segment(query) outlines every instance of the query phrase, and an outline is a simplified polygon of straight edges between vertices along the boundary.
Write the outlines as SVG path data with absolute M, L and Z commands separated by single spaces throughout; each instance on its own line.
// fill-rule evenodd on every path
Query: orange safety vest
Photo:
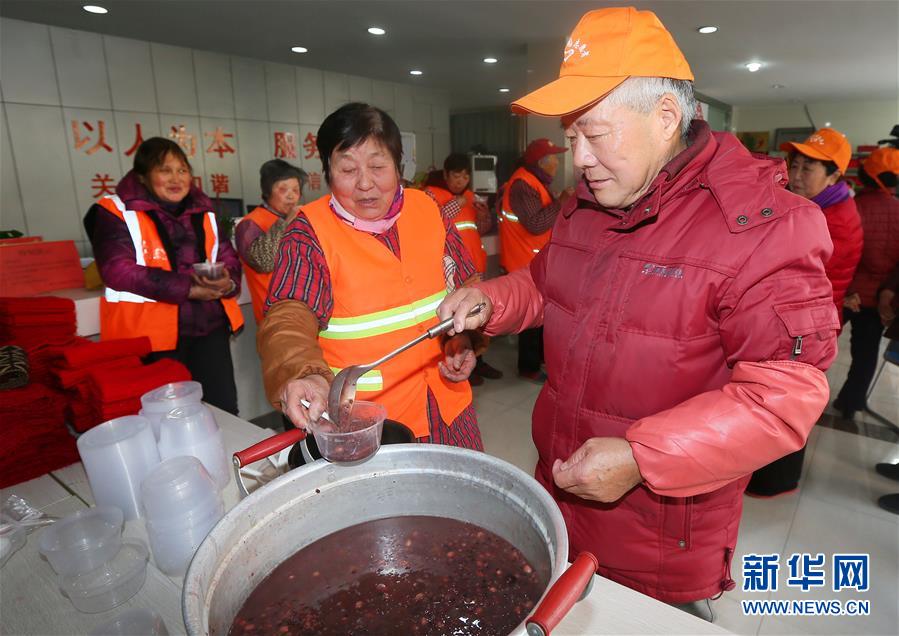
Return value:
M 178 305 L 154 300 L 130 292 L 116 290 L 106 286 L 104 297 L 100 299 L 100 339 L 105 340 L 133 337 L 138 334 L 150 337 L 152 351 L 168 351 L 177 348 L 178 330 Z M 117 194 L 101 198 L 97 203 L 126 223 L 135 249 L 136 265 L 173 271 L 155 225 L 147 213 L 140 211 L 128 210 Z M 214 214 L 208 211 L 204 216 L 205 244 L 206 259 L 212 262 L 216 261 L 219 245 L 218 229 Z M 235 298 L 220 299 L 234 333 L 243 326 L 243 316 Z
M 269 284 L 272 276 L 272 272 L 259 272 L 252 268 L 241 256 L 241 261 L 252 301 L 253 309 L 256 322 L 260 324 L 263 319 L 263 309 L 267 296 Z M 261 228 L 263 232 L 268 232 L 272 225 L 280 218 L 265 207 L 259 206 L 246 216 L 240 223 L 252 222 Z
M 454 219 L 454 224 L 471 256 L 477 272 L 483 274 L 486 270 L 487 255 L 482 243 L 480 234 L 477 227 L 477 212 L 473 205 L 474 195 L 470 190 L 466 190 L 463 195 L 466 200 L 466 205 L 462 207 L 459 213 Z M 438 204 L 441 208 L 448 202 L 456 196 L 446 189 L 435 186 L 426 186 L 425 189 L 433 194 Z
M 538 235 L 530 234 L 519 221 L 518 212 L 513 209 L 510 202 L 510 193 L 512 184 L 517 180 L 523 181 L 540 194 L 541 203 L 544 207 L 552 202 L 552 197 L 541 181 L 523 166 L 516 170 L 503 188 L 502 206 L 499 218 L 500 262 L 503 268 L 509 272 L 528 266 L 535 256 L 547 243 L 551 234 L 551 229 Z
M 318 334 L 326 362 L 335 372 L 350 365 L 373 361 L 420 335 L 439 322 L 434 311 L 447 293 L 443 270 L 445 228 L 436 205 L 424 192 L 405 189 L 403 210 L 397 222 L 401 260 L 371 234 L 355 229 L 335 214 L 329 206 L 330 194 L 302 207 L 318 239 L 328 266 L 334 306 L 328 326 Z M 433 391 L 443 421 L 449 424 L 473 401 L 468 382 L 453 383 L 440 376 L 437 364 L 444 356 L 439 338 L 425 341 L 362 376 L 357 383 L 358 398 L 384 404 L 388 417 L 407 425 L 416 437 L 428 436 L 427 389 Z

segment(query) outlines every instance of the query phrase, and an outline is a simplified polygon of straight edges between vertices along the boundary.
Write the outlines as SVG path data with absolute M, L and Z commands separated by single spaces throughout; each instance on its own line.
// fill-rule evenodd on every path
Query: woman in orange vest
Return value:
M 286 227 L 293 221 L 299 209 L 303 185 L 306 181 L 306 172 L 280 159 L 274 159 L 264 163 L 260 169 L 260 181 L 263 203 L 241 220 L 235 231 L 235 240 L 252 300 L 254 314 L 257 324 L 262 322 L 264 305 L 279 243 Z
M 174 358 L 183 363 L 203 386 L 204 400 L 236 415 L 237 399 L 229 337 L 243 327 L 243 317 L 235 299 L 240 291 L 241 267 L 236 253 L 216 219 L 211 200 L 193 184 L 191 165 L 181 148 L 171 140 L 157 137 L 144 141 L 135 153 L 133 168 L 118 184 L 114 195 L 102 197 L 89 211 L 85 220 L 98 268 L 107 290 L 100 302 L 100 340 L 145 336 L 150 337 L 153 359 Z M 212 279 L 196 274 L 192 265 L 206 261 L 225 264 L 222 276 Z
M 573 192 L 567 189 L 556 199 L 549 190 L 559 166 L 557 154 L 567 152 L 564 147 L 555 146 L 549 139 L 541 138 L 531 142 L 526 149 L 519 166 L 501 189 L 498 198 L 498 210 L 501 265 L 508 273 L 526 267 L 549 240 L 551 230 L 562 204 Z M 543 358 L 543 334 L 542 327 L 522 331 L 518 336 L 518 371 L 521 378 L 543 383 L 547 375 L 540 369 Z
M 424 190 L 438 205 L 444 219 L 454 224 L 471 256 L 480 279 L 486 274 L 487 256 L 480 236 L 490 230 L 491 221 L 486 203 L 475 195 L 469 187 L 471 179 L 470 161 L 467 155 L 460 153 L 452 153 L 444 160 L 443 171 L 431 171 L 425 183 Z M 503 376 L 502 372 L 490 365 L 479 354 L 474 370 L 468 380 L 474 387 L 482 384 L 484 378 L 499 379 Z
M 257 341 L 268 398 L 301 428 L 318 419 L 325 410 L 329 385 L 335 372 L 349 365 L 373 361 L 438 324 L 435 309 L 448 290 L 462 285 L 477 272 L 454 224 L 443 221 L 435 202 L 422 192 L 400 187 L 402 144 L 398 126 L 384 111 L 363 103 L 349 103 L 329 115 L 318 130 L 317 141 L 324 174 L 332 193 L 303 206 L 284 234 L 269 289 L 266 318 L 260 327 Z M 357 397 L 384 404 L 389 418 L 405 424 L 419 440 L 478 449 L 483 449 L 467 378 L 476 363 L 471 337 L 464 333 L 439 341 L 430 339 L 362 376 L 357 385 Z M 303 398 L 311 404 L 308 410 L 300 404 Z

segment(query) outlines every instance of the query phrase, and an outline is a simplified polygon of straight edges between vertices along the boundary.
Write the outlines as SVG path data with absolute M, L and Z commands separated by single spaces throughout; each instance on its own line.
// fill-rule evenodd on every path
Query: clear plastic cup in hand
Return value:
M 192 266 L 196 274 L 211 280 L 219 279 L 225 275 L 225 264 L 222 262 L 212 262 L 207 261 L 200 263 L 194 263 Z
M 366 459 L 374 454 L 379 449 L 386 412 L 385 406 L 372 402 L 355 400 L 348 417 L 342 418 L 339 426 L 323 418 L 309 426 L 323 458 L 332 462 L 353 462 Z
M 59 575 L 70 575 L 89 571 L 107 562 L 117 554 L 122 544 L 122 530 L 124 515 L 118 507 L 105 506 L 78 511 L 43 529 L 39 539 L 39 549 Z
M 203 403 L 194 403 L 172 409 L 161 422 L 158 444 L 160 458 L 164 460 L 182 455 L 191 455 L 199 459 L 220 488 L 225 486 L 230 478 L 230 462 L 224 446 L 224 439 L 211 410 Z
M 148 525 L 156 523 L 171 523 L 176 524 L 190 518 L 192 514 L 203 514 L 222 505 L 221 495 L 217 486 L 198 458 L 191 456 L 179 456 L 163 461 L 141 483 L 141 504 L 144 520 Z

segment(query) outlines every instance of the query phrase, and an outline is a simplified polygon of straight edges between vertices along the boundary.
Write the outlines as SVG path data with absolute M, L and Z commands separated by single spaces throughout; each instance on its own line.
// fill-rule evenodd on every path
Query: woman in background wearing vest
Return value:
M 101 340 L 143 336 L 151 338 L 152 359 L 175 358 L 187 366 L 193 378 L 202 384 L 205 401 L 237 415 L 237 397 L 230 347 L 230 336 L 244 325 L 236 299 L 240 289 L 241 270 L 237 254 L 216 221 L 211 200 L 192 183 L 192 169 L 182 149 L 171 140 L 157 137 L 144 141 L 135 153 L 133 169 L 118 183 L 115 195 L 103 197 L 91 208 L 85 220 L 100 273 L 106 287 L 100 313 Z M 195 275 L 192 265 L 205 261 L 225 263 L 225 276 L 215 280 Z
M 492 224 L 486 203 L 476 197 L 469 187 L 471 179 L 470 161 L 467 155 L 460 153 L 452 153 L 445 159 L 442 171 L 436 170 L 431 172 L 426 180 L 424 190 L 438 204 L 443 219 L 454 224 L 471 256 L 478 276 L 477 280 L 482 280 L 486 272 L 487 256 L 481 240 L 481 235 L 489 231 Z M 502 379 L 502 372 L 490 365 L 479 355 L 469 381 L 474 387 L 482 384 L 484 378 L 493 379 Z
M 498 211 L 500 247 L 500 263 L 507 273 L 527 266 L 549 240 L 551 230 L 562 204 L 572 194 L 572 190 L 566 190 L 557 198 L 549 190 L 559 166 L 557 154 L 566 153 L 566 148 L 553 145 L 549 139 L 541 138 L 533 141 L 528 145 L 519 167 L 501 189 L 497 201 L 500 206 Z M 547 378 L 541 367 L 543 356 L 543 328 L 539 327 L 522 331 L 518 336 L 518 371 L 521 378 L 543 383 Z
M 235 240 L 250 292 L 256 323 L 262 323 L 263 310 L 279 244 L 285 229 L 293 220 L 299 210 L 302 189 L 307 177 L 304 171 L 279 158 L 264 162 L 260 169 L 260 181 L 263 203 L 240 221 L 235 231 Z
M 371 362 L 437 324 L 435 309 L 449 288 L 459 287 L 477 272 L 454 224 L 444 221 L 435 203 L 424 192 L 400 187 L 401 137 L 395 122 L 383 111 L 367 104 L 349 103 L 329 115 L 318 130 L 317 142 L 324 174 L 332 193 L 304 206 L 284 233 L 269 289 L 266 318 L 259 329 L 257 341 L 268 398 L 300 428 L 317 419 L 325 409 L 329 384 L 337 370 L 352 364 Z M 357 398 L 383 403 L 390 418 L 404 424 L 421 440 L 482 450 L 482 444 L 467 378 L 476 363 L 470 335 L 461 334 L 442 341 L 428 340 L 361 377 L 357 385 Z M 308 410 L 300 404 L 302 398 L 312 403 Z

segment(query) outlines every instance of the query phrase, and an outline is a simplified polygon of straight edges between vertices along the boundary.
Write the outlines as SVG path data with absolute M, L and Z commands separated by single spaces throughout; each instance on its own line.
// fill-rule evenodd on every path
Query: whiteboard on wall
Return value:
M 415 139 L 415 134 L 410 132 L 401 132 L 403 158 L 401 171 L 403 178 L 408 181 L 413 181 L 417 170 L 416 144 Z

